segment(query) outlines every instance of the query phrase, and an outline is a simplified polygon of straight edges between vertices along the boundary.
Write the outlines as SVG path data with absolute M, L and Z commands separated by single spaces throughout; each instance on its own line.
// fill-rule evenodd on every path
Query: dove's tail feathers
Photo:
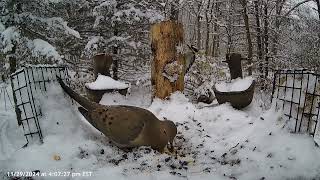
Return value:
M 59 83 L 62 88 L 70 97 L 76 101 L 82 106 L 86 109 L 89 110 L 90 110 L 94 109 L 97 105 L 96 103 L 91 101 L 84 97 L 80 95 L 74 91 L 63 82 L 61 78 L 57 76 L 57 79 Z
M 78 110 L 82 115 L 84 117 L 89 121 L 88 119 L 90 119 L 90 117 L 88 111 L 84 108 L 80 106 L 79 108 L 78 106 Z
M 79 112 L 81 113 L 83 117 L 85 117 L 86 120 L 93 126 L 98 130 L 101 131 L 98 127 L 97 123 L 91 119 L 91 118 L 89 114 L 88 110 L 86 110 L 86 109 L 82 107 L 78 107 Z

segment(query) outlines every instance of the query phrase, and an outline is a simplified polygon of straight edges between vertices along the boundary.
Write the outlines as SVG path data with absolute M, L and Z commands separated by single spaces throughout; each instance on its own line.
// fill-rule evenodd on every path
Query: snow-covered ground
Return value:
M 156 99 L 150 106 L 150 90 L 133 87 L 130 95 L 126 98 L 118 94 L 106 94 L 100 104 L 129 104 L 147 108 L 161 119 L 166 118 L 174 121 L 178 126 L 178 132 L 175 142 L 176 154 L 161 154 L 146 147 L 142 147 L 127 153 L 112 145 L 107 138 L 96 130 L 77 112 L 76 108 L 64 94 L 58 85 L 54 84 L 45 95 L 39 94 L 44 115 L 40 120 L 44 140 L 44 144 L 34 143 L 25 148 L 20 148 L 25 142 L 21 129 L 17 125 L 13 108 L 6 112 L 2 100 L 0 104 L 0 179 L 5 179 L 7 172 L 22 171 L 39 171 L 47 175 L 42 177 L 37 177 L 33 179 L 70 179 L 72 175 L 77 176 L 71 179 L 162 179 L 208 179 L 212 180 L 229 179 L 254 180 L 273 179 L 320 179 L 320 149 L 314 145 L 313 139 L 306 135 L 289 133 L 287 129 L 282 127 L 285 122 L 280 118 L 280 114 L 271 109 L 263 113 L 255 101 L 247 108 L 241 111 L 233 108 L 227 104 L 211 107 L 200 108 L 196 105 L 189 102 L 182 93 L 175 93 L 168 100 L 164 101 Z M 79 176 L 78 172 L 92 172 L 91 176 Z

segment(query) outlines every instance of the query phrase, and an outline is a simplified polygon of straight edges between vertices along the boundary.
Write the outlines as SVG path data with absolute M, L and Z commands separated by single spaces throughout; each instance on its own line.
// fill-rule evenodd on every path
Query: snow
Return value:
M 25 144 L 25 138 L 21 135 L 23 135 L 23 133 L 22 129 L 17 127 L 17 122 L 13 108 L 10 103 L 6 93 L 4 97 L 1 93 L 0 96 L 0 163 L 1 165 L 2 163 L 1 161 L 6 159 L 13 155 L 14 152 Z M 13 94 L 12 93 L 11 90 L 10 85 L 6 85 L 4 86 L 4 82 L 2 85 L 4 87 L 7 86 L 6 89 L 9 95 Z M 13 104 L 13 99 L 14 98 L 10 97 L 10 100 Z M 5 100 L 4 98 L 6 98 L 6 108 L 5 105 Z M 2 168 L 0 164 L 0 171 L 0 173 Z M 10 109 L 7 112 L 6 109 Z
M 319 145 L 320 145 L 320 123 L 318 123 L 316 129 L 314 137 L 315 142 Z M 319 118 L 318 119 L 319 121 Z
M 96 17 L 93 27 L 96 28 L 97 28 L 100 23 L 100 21 L 104 20 L 106 18 L 103 16 L 100 15 L 96 16 Z
M 90 83 L 86 83 L 86 87 L 92 90 L 98 90 L 115 89 L 125 89 L 129 87 L 129 85 L 123 82 L 119 81 L 117 81 L 108 76 L 106 76 L 99 74 L 96 80 L 96 81 Z
M 145 12 L 145 17 L 146 17 L 148 18 L 150 23 L 156 23 L 156 22 L 164 20 L 164 17 L 161 13 L 157 12 L 153 11 L 155 10 L 147 10 L 147 12 Z
M 179 77 L 179 73 L 180 75 L 183 68 L 183 67 L 184 66 L 180 65 L 179 64 L 176 60 L 172 62 L 166 64 L 163 70 L 162 75 L 168 79 L 171 83 L 177 81 Z
M 317 9 L 318 9 L 316 1 L 306 1 L 306 2 L 301 5 L 303 6 L 300 6 L 300 9 L 302 9 L 301 7 L 305 8 L 306 10 L 306 12 L 302 12 L 305 14 L 308 13 L 314 17 L 315 18 L 319 17 L 318 16 Z M 302 2 L 299 0 L 290 0 L 292 1 L 288 1 L 290 2 L 292 7 L 298 3 Z M 297 15 L 294 15 L 295 11 L 294 11 L 289 15 L 294 18 L 297 17 L 299 19 L 301 18 Z
M 64 30 L 65 34 L 71 35 L 75 37 L 80 39 L 81 38 L 79 32 L 69 27 L 67 22 L 62 19 L 63 18 L 57 17 L 47 18 L 31 17 L 35 20 L 39 20 L 46 23 L 49 29 L 50 28 L 59 29 L 63 32 Z
M 254 80 L 253 77 L 249 76 L 242 79 L 242 78 L 233 79 L 230 83 L 222 82 L 216 84 L 215 86 L 218 91 L 223 92 L 241 91 L 243 91 L 249 88 L 253 81 Z
M 61 0 L 46 0 L 46 2 L 51 3 L 59 3 L 63 1 Z
M 69 34 L 74 36 L 75 37 L 80 39 L 81 38 L 79 32 L 71 28 L 67 25 L 67 21 L 66 23 L 64 20 L 62 24 L 65 29 L 66 34 Z
M 119 9 L 116 1 L 112 0 L 108 0 L 103 2 L 99 5 L 95 7 L 93 11 L 93 15 L 96 16 L 96 21 L 95 19 L 94 27 L 97 27 L 101 21 L 101 20 L 106 19 L 110 19 L 113 21 L 123 21 L 129 24 L 135 23 L 133 22 L 136 21 L 141 21 L 141 20 L 145 19 L 149 21 L 149 23 L 154 23 L 165 18 L 164 17 L 160 12 L 153 9 L 144 9 L 144 7 L 138 8 L 136 8 L 140 6 L 139 5 L 135 5 L 131 3 L 123 4 L 121 4 Z M 105 12 L 109 12 L 110 14 L 105 17 L 101 14 L 105 14 Z
M 320 172 L 320 149 L 314 146 L 313 138 L 303 134 L 293 134 L 282 127 L 285 122 L 281 117 L 280 112 L 276 112 L 274 108 L 266 111 L 261 110 L 256 101 L 242 111 L 237 110 L 226 104 L 213 107 L 198 108 L 193 104 L 181 93 L 175 93 L 167 100 L 155 99 L 152 104 L 148 104 L 149 98 L 145 97 L 151 95 L 149 91 L 135 87 L 133 94 L 128 97 L 120 96 L 116 94 L 106 94 L 100 103 L 107 104 L 132 104 L 149 109 L 160 119 L 171 119 L 177 124 L 178 132 L 175 142 L 176 155 L 161 154 L 146 147 L 141 147 L 127 153 L 110 144 L 108 139 L 87 123 L 64 94 L 58 84 L 52 84 L 47 93 L 39 93 L 40 101 L 44 116 L 40 119 L 44 140 L 44 144 L 34 143 L 25 148 L 20 148 L 23 141 L 17 127 L 13 109 L 7 112 L 3 110 L 3 102 L 0 103 L 0 179 L 5 179 L 5 173 L 9 171 L 29 171 L 38 170 L 42 173 L 57 172 L 92 172 L 90 179 L 138 179 L 144 180 L 151 179 L 215 179 L 219 180 L 240 179 L 248 180 L 255 179 L 318 179 Z M 62 160 L 53 160 L 54 155 L 60 156 Z M 58 177 L 51 177 L 47 176 L 43 179 L 55 179 Z M 72 179 L 89 179 L 83 176 Z M 70 179 L 70 177 L 59 177 L 59 179 Z
M 29 49 L 32 51 L 32 55 L 37 57 L 42 56 L 44 56 L 48 58 L 52 58 L 56 60 L 61 60 L 61 57 L 54 47 L 46 41 L 45 41 L 41 39 L 34 39 L 33 41 L 29 41 L 28 44 Z
M 0 22 L 0 33 L 4 31 L 5 30 L 5 26 Z
M 131 36 L 122 37 L 120 36 L 113 36 L 107 40 L 107 44 L 108 43 L 115 41 L 124 42 L 129 39 L 130 39 Z
M 133 19 L 137 21 L 139 21 L 141 16 L 142 17 L 144 16 L 144 12 L 143 14 L 140 9 L 136 9 L 136 8 L 132 6 L 130 7 L 129 5 L 129 8 L 124 10 L 120 10 L 116 12 L 115 12 L 114 16 L 117 17 L 124 17 L 122 16 L 126 17 L 126 16 L 128 17 L 133 16 Z
M 108 0 L 103 2 L 97 7 L 108 7 L 115 6 L 116 5 L 116 1 L 114 0 Z
M 87 43 L 85 47 L 86 50 L 90 51 L 92 49 L 96 50 L 98 47 L 98 42 L 103 38 L 100 36 L 93 36 Z
M 51 17 L 47 18 L 36 16 L 33 14 L 29 12 L 24 12 L 17 15 L 19 19 L 29 21 L 33 23 L 41 23 L 39 24 L 45 23 L 46 29 L 49 31 L 58 32 L 56 33 L 63 32 L 64 32 L 65 35 L 70 35 L 80 39 L 81 38 L 79 32 L 75 30 L 68 26 L 68 24 L 63 18 L 59 17 Z M 50 2 L 53 3 L 59 3 L 57 2 Z M 52 0 L 55 1 L 59 1 L 57 0 Z
M 18 28 L 13 26 L 14 27 L 9 27 L 3 31 L 2 31 L 0 35 L 1 39 L 0 39 L 3 46 L 4 46 L 2 50 L 4 54 L 12 50 L 14 42 L 18 42 L 20 37 L 20 34 Z
M 108 10 L 106 11 L 112 12 L 116 6 L 117 2 L 114 0 L 107 0 L 109 1 L 105 1 L 100 4 L 93 9 L 93 15 L 95 16 L 99 16 L 101 15 L 100 13 L 104 10 Z
M 120 94 L 117 92 L 109 93 L 105 93 L 99 103 L 103 105 L 127 105 L 136 106 L 140 107 L 147 108 L 149 107 L 152 101 L 151 98 L 150 89 L 151 91 L 150 87 L 144 87 L 140 85 L 138 86 L 134 86 L 130 87 L 130 91 L 127 94 L 127 96 L 124 96 Z
M 156 21 L 163 20 L 164 18 L 161 14 L 161 13 L 154 10 L 148 10 L 148 9 L 141 11 L 143 10 L 138 9 L 132 4 L 127 4 L 127 9 L 119 10 L 118 11 L 114 13 L 115 18 L 119 19 L 119 20 L 124 17 L 131 17 L 132 19 L 129 23 L 133 23 L 131 21 L 139 21 L 143 18 L 144 18 L 148 19 L 150 23 L 155 23 Z

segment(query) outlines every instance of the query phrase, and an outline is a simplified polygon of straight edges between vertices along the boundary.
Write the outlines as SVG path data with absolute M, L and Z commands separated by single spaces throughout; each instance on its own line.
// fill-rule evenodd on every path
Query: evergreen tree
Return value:
M 11 72 L 14 72 L 16 68 L 23 64 L 38 63 L 59 63 L 64 58 L 61 54 L 61 48 L 57 48 L 57 45 L 64 41 L 79 39 L 80 37 L 79 33 L 68 26 L 68 24 L 62 17 L 65 12 L 66 2 L 64 1 L 54 1 L 46 0 L 48 1 L 36 0 L 5 0 L 0 2 L 0 13 L 1 11 L 0 24 L 1 38 L 0 49 L 6 56 L 9 61 Z

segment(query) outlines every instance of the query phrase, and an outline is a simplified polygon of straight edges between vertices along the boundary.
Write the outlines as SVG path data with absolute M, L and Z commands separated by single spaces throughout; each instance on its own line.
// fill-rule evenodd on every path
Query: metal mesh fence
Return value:
M 298 70 L 276 70 L 274 76 L 273 82 L 272 99 L 276 104 L 277 109 L 283 110 L 284 115 L 287 119 L 287 123 L 286 123 L 293 132 L 304 132 L 314 136 L 317 130 L 319 115 L 320 88 L 319 83 L 319 77 L 320 75 L 308 70 L 304 69 L 300 69 Z
M 36 96 L 38 91 L 47 91 L 49 83 L 52 81 L 56 81 L 56 76 L 60 77 L 68 82 L 69 82 L 69 78 L 68 71 L 66 67 L 61 67 L 51 66 L 31 66 L 25 67 L 12 74 L 11 75 L 11 83 L 15 108 L 18 124 L 20 126 L 22 126 L 27 143 L 28 144 L 31 139 L 38 139 L 42 142 L 43 138 L 41 128 L 39 122 L 39 117 L 42 116 L 42 113 L 39 100 Z

